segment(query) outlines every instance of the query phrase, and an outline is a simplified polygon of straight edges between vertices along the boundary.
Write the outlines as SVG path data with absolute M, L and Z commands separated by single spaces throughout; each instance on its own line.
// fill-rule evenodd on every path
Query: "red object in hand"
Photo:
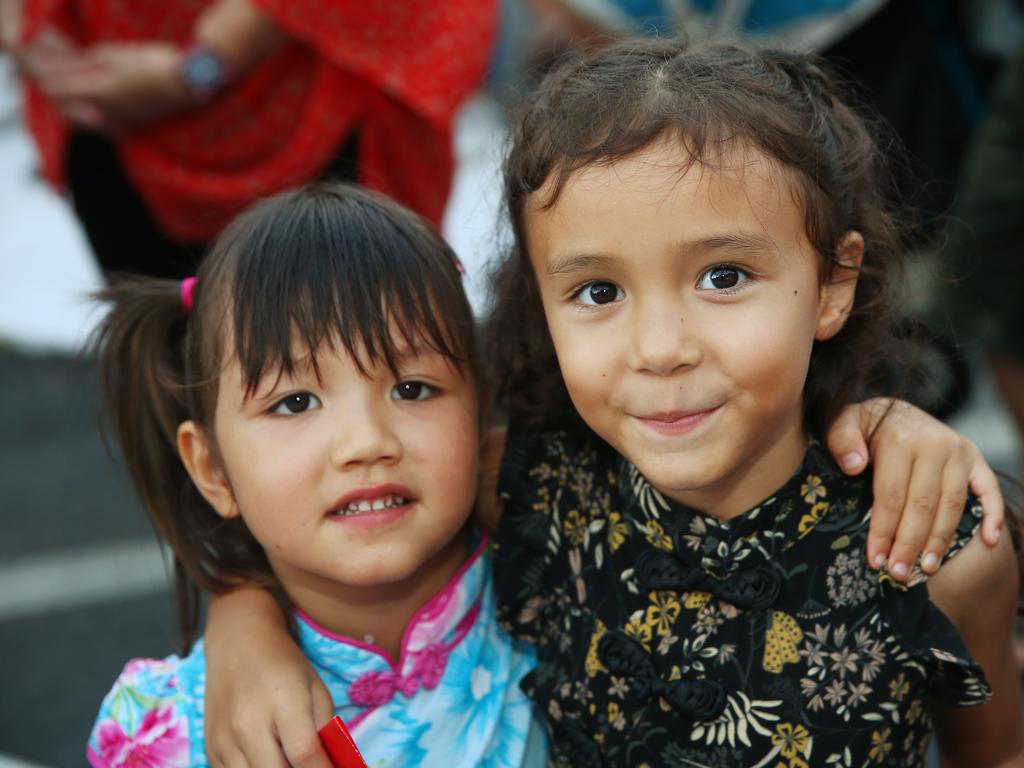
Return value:
M 348 730 L 340 717 L 336 716 L 318 731 L 322 743 L 335 768 L 368 768 Z

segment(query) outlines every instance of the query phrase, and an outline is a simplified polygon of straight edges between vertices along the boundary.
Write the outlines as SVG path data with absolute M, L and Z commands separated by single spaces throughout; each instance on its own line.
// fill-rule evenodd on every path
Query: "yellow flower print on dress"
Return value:
M 625 626 L 624 631 L 626 635 L 638 641 L 649 653 L 652 636 L 652 632 L 651 627 L 644 622 L 644 612 L 642 609 L 635 612 Z
M 775 732 L 771 738 L 771 743 L 779 748 L 779 753 L 786 759 L 794 758 L 799 754 L 806 754 L 809 743 L 809 734 L 806 728 L 799 724 L 795 725 L 785 722 L 777 723 Z
M 892 749 L 892 743 L 890 742 L 891 728 L 886 728 L 881 731 L 874 731 L 871 736 L 871 747 L 868 758 L 878 763 L 884 763 Z
M 587 538 L 588 526 L 586 521 L 577 509 L 569 511 L 566 515 L 563 525 L 563 532 L 567 540 L 572 546 L 577 547 L 583 545 Z
M 711 593 L 704 591 L 687 592 L 684 601 L 684 607 L 688 609 L 701 610 L 711 600 Z
M 889 683 L 890 694 L 893 700 L 897 702 L 902 702 L 910 690 L 910 686 L 903 672 L 900 672 L 897 678 Z
M 785 664 L 799 662 L 801 657 L 798 652 L 798 645 L 803 639 L 803 633 L 795 619 L 786 613 L 778 611 L 771 611 L 766 636 L 763 660 L 763 668 L 768 671 L 777 674 L 781 673 Z
M 665 533 L 663 528 L 659 522 L 655 520 L 649 520 L 645 526 L 646 532 L 645 537 L 655 548 L 665 551 L 674 551 L 672 539 Z
M 646 624 L 659 636 L 663 637 L 669 634 L 671 628 L 681 611 L 681 605 L 672 592 L 666 591 L 650 592 L 651 605 L 646 609 Z
M 798 526 L 798 538 L 802 539 L 812 531 L 822 519 L 825 513 L 829 508 L 829 503 L 823 501 L 814 504 L 809 512 L 801 517 Z
M 807 503 L 813 504 L 820 498 L 824 498 L 827 494 L 827 490 L 819 476 L 815 475 L 809 475 L 805 483 L 801 484 L 800 494 Z
M 620 512 L 611 512 L 608 517 L 607 538 L 610 551 L 614 553 L 625 541 L 629 533 L 629 527 L 622 519 Z
M 585 671 L 589 679 L 593 678 L 600 672 L 608 673 L 607 668 L 601 663 L 598 652 L 598 646 L 602 637 L 606 634 L 607 629 L 603 622 L 597 619 L 596 626 L 592 635 L 591 640 L 585 660 Z

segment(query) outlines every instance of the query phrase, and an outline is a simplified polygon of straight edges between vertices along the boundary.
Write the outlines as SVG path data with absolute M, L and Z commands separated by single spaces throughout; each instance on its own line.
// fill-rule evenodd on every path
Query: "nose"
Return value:
M 679 369 L 698 365 L 702 358 L 700 340 L 693 320 L 687 321 L 682 302 L 675 297 L 654 298 L 637 305 L 632 318 L 632 336 L 629 351 L 629 364 L 633 370 L 667 376 Z
M 402 456 L 402 445 L 390 417 L 389 409 L 385 404 L 375 403 L 366 398 L 347 403 L 335 425 L 335 434 L 331 445 L 330 460 L 333 466 L 340 469 L 354 466 L 396 462 Z

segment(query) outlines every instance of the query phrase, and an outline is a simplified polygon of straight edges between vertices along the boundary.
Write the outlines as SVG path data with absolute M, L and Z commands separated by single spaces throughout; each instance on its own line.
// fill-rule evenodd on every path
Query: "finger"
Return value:
M 876 456 L 872 490 L 873 494 L 872 513 L 868 536 L 868 561 L 876 570 L 886 564 L 898 527 L 907 496 L 908 482 L 913 464 L 912 454 L 905 447 L 891 444 L 886 448 L 880 447 Z
M 921 554 L 936 515 L 942 487 L 942 476 L 945 462 L 938 462 L 927 454 L 919 456 L 913 464 L 904 506 L 901 512 L 897 532 L 889 555 L 888 572 L 894 579 L 902 581 L 908 576 L 913 565 Z
M 69 100 L 56 103 L 59 111 L 69 122 L 95 130 L 102 131 L 106 126 L 106 120 L 104 112 L 97 106 L 85 100 Z
M 943 474 L 941 495 L 937 507 L 937 513 L 928 536 L 921 562 L 921 568 L 926 574 L 931 574 L 938 570 L 944 556 L 950 545 L 963 513 L 967 498 L 967 476 L 958 464 L 948 464 Z
M 868 458 L 866 413 L 864 407 L 858 404 L 844 409 L 828 430 L 826 437 L 826 444 L 830 453 L 845 473 L 851 475 L 859 474 L 867 466 Z
M 312 699 L 314 727 L 318 730 L 335 716 L 334 704 L 327 688 L 318 676 L 314 676 L 312 682 Z
M 276 737 L 271 728 L 265 727 L 247 739 L 240 754 L 242 762 L 238 763 L 238 768 L 289 768 L 289 764 Z M 233 764 L 230 768 L 236 768 Z
M 999 483 L 998 478 L 975 447 L 976 459 L 969 481 L 970 489 L 982 504 L 983 510 L 982 539 L 989 546 L 995 546 L 999 541 L 1005 521 L 1005 506 Z
M 54 100 L 63 99 L 92 99 L 106 92 L 109 86 L 109 80 L 105 71 L 97 67 L 72 65 L 65 66 L 50 63 L 36 72 L 36 82 L 41 89 Z
M 249 764 L 242 751 L 236 747 L 233 746 L 222 749 L 212 749 L 209 742 L 207 743 L 207 756 L 210 761 L 211 768 L 249 768 Z
M 330 719 L 330 714 L 321 722 L 318 718 L 320 713 L 314 714 L 314 700 L 311 696 L 307 701 L 307 706 L 298 710 L 292 709 L 275 718 L 281 747 L 289 765 L 295 768 L 332 768 L 332 764 L 324 751 L 317 732 L 318 727 Z

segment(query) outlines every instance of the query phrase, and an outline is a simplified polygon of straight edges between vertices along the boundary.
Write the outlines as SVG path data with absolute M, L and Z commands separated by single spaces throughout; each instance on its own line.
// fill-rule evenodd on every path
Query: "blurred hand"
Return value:
M 160 42 L 138 43 L 106 43 L 86 48 L 76 48 L 51 33 L 44 42 L 42 34 L 33 45 L 23 70 L 53 101 L 64 116 L 71 122 L 114 135 L 197 106 L 196 99 L 179 77 L 183 54 L 176 46 Z

